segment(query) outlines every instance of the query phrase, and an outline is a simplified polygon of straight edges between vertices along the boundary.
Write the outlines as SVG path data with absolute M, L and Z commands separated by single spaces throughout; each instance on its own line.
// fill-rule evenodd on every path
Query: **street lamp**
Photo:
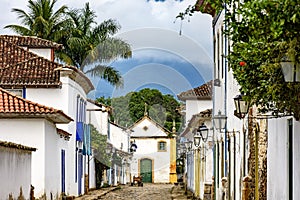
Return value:
M 194 136 L 194 144 L 196 148 L 197 146 L 197 149 L 200 145 L 201 140 L 202 138 L 203 142 L 206 142 L 208 137 L 208 131 L 209 131 L 205 124 L 203 122 L 201 126 L 199 126 L 199 127 L 195 133 Z
M 137 146 L 135 142 L 135 140 L 131 142 L 130 151 L 131 152 L 136 152 Z
M 218 112 L 218 115 L 216 115 L 213 117 L 213 121 L 215 128 L 221 131 L 221 129 L 225 129 L 226 124 L 227 120 L 227 116 L 226 115 L 222 115 L 220 109 Z
M 300 64 L 296 62 L 292 62 L 291 60 L 288 56 L 284 56 L 281 61 L 280 63 L 281 67 L 284 77 L 285 81 L 288 82 L 299 82 L 300 80 Z
M 249 108 L 249 102 L 245 101 L 243 98 L 244 95 L 240 94 L 235 97 L 234 98 L 234 102 L 236 110 L 234 111 L 235 116 L 236 116 L 240 119 L 244 118 L 248 112 Z
M 188 151 L 190 151 L 192 148 L 192 142 L 190 141 L 188 141 L 184 143 L 187 150 Z

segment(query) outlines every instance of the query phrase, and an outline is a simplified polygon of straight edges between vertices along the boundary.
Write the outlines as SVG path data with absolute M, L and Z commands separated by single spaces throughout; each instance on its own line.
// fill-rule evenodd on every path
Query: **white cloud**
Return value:
M 181 22 L 178 18 L 174 24 L 174 21 L 179 12 L 183 12 L 188 6 L 194 4 L 197 0 L 186 0 L 182 1 L 168 0 L 161 2 L 142 0 L 89 0 L 85 1 L 65 0 L 58 0 L 56 8 L 62 5 L 66 5 L 71 8 L 83 8 L 86 2 L 89 2 L 92 9 L 96 14 L 98 23 L 110 18 L 115 19 L 119 22 L 122 27 L 117 36 L 122 38 L 132 45 L 134 50 L 143 49 L 156 49 L 163 50 L 182 58 L 196 66 L 205 80 L 211 79 L 211 73 L 213 64 L 212 59 L 212 20 L 211 16 L 205 14 L 195 13 L 190 19 L 190 23 L 186 20 Z M 0 23 L 1 28 L 9 24 L 20 24 L 16 14 L 11 12 L 11 8 L 19 8 L 27 11 L 27 0 L 2 0 L 0 10 L 1 14 Z M 184 88 L 190 89 L 191 85 L 186 88 L 189 82 L 173 71 L 172 77 L 176 77 L 182 83 L 176 84 L 169 81 L 160 83 L 178 92 L 175 88 L 185 90 Z M 131 72 L 125 75 L 126 80 L 133 78 L 135 73 Z M 8 30 L 0 29 L 0 34 L 13 34 Z M 182 24 L 182 34 L 180 37 L 179 31 Z M 166 73 L 170 73 L 169 68 L 166 68 Z M 161 59 L 161 57 L 153 55 L 153 57 Z M 129 84 L 132 86 L 139 81 Z M 160 81 L 153 79 L 154 83 Z M 165 57 L 165 59 L 170 59 L 172 57 Z M 150 69 L 144 66 L 142 69 Z M 136 73 L 141 71 L 136 69 Z M 147 79 L 149 83 L 152 79 Z M 157 68 L 162 66 L 157 65 Z

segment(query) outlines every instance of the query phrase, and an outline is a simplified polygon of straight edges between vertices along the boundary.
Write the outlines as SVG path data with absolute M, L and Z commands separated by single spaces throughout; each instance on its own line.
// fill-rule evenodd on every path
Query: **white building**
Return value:
M 7 62 L 1 62 L 0 65 L 5 67 L 0 68 L 0 73 L 4 75 L 0 77 L 0 87 L 7 89 L 25 98 L 38 103 L 61 110 L 67 115 L 75 121 L 64 125 L 56 126 L 62 131 L 72 134 L 68 142 L 64 144 L 65 156 L 65 180 L 63 186 L 59 183 L 52 183 L 59 189 L 58 193 L 60 193 L 72 196 L 77 196 L 84 193 L 84 179 L 87 166 L 85 164 L 88 157 L 91 153 L 88 141 L 89 135 L 89 128 L 87 124 L 86 108 L 87 100 L 87 93 L 94 89 L 91 82 L 81 71 L 74 67 L 70 66 L 63 66 L 54 62 L 54 49 L 61 46 L 51 42 L 33 37 L 11 36 L 0 36 L 1 49 L 0 50 L 6 57 Z M 36 189 L 35 193 L 37 198 L 45 194 L 49 199 L 53 193 L 44 194 L 44 180 L 40 180 L 41 182 L 34 182 Z M 61 152 L 56 157 L 62 157 Z M 28 124 L 24 123 L 24 130 Z M 32 170 L 33 177 L 36 170 Z M 51 147 L 45 151 L 51 151 Z M 53 170 L 46 167 L 45 170 Z M 56 130 L 56 127 L 50 127 Z M 33 163 L 32 167 L 35 167 Z
M 34 148 L 9 142 L 0 141 L 0 172 L 2 180 L 10 180 L 5 182 L 5 184 L 1 183 L 0 198 L 3 199 L 15 199 L 19 198 L 30 199 L 31 185 L 31 162 L 32 152 L 37 150 Z
M 135 141 L 137 148 L 136 152 L 133 153 L 133 157 L 131 163 L 131 176 L 143 176 L 143 182 L 158 183 L 172 183 L 177 182 L 176 171 L 176 141 L 175 136 L 156 122 L 149 117 L 150 116 L 145 115 L 145 116 L 132 125 L 131 141 Z
M 186 108 L 186 122 L 185 127 L 183 131 L 180 135 L 180 142 L 184 144 L 184 143 L 189 142 L 193 143 L 194 140 L 194 135 L 200 125 L 205 124 L 210 130 L 212 127 L 211 121 L 212 109 L 212 81 L 210 81 L 198 87 L 179 94 L 178 97 L 180 100 L 185 102 Z M 213 169 L 213 159 L 212 142 L 213 138 L 209 137 L 205 143 L 201 143 L 200 147 L 196 147 L 192 143 L 192 149 L 185 149 L 185 153 L 184 151 L 186 161 L 185 164 L 186 183 L 187 189 L 193 192 L 196 197 L 203 199 L 205 195 L 205 187 L 210 189 L 212 183 Z
M 31 175 L 31 183 L 35 188 L 35 194 L 47 196 L 49 198 L 59 198 L 65 186 L 67 166 L 66 159 L 66 152 L 71 134 L 68 133 L 56 127 L 56 123 L 68 123 L 73 120 L 62 112 L 62 111 L 35 103 L 12 94 L 0 88 L 0 134 L 0 140 L 7 141 L 32 147 L 38 149 L 32 154 Z M 28 191 L 28 188 L 24 188 L 24 192 Z M 20 176 L 20 182 L 22 180 L 22 176 Z M 6 182 L 2 183 L 7 186 Z M 16 175 L 15 178 L 19 179 Z
M 284 117 L 280 119 L 272 119 L 268 120 L 268 138 L 267 161 L 267 199 L 288 199 L 295 200 L 300 198 L 300 191 L 297 189 L 300 184 L 300 172 L 298 169 L 300 165 L 300 149 L 299 145 L 300 139 L 300 122 L 295 120 L 295 118 L 291 117 Z
M 132 157 L 132 154 L 130 154 L 130 130 L 126 128 L 120 126 L 111 122 L 109 124 L 109 130 L 110 136 L 108 140 L 108 141 L 113 147 L 113 158 L 112 165 L 110 171 L 111 183 L 112 185 L 121 184 L 125 184 L 130 182 L 130 166 L 129 164 Z M 119 161 L 114 161 L 114 160 L 117 156 L 118 160 Z

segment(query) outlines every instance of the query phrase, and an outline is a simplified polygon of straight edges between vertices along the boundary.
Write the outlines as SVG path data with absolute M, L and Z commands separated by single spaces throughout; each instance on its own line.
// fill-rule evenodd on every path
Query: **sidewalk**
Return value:
M 118 186 L 114 187 L 110 187 L 104 188 L 93 190 L 88 192 L 88 194 L 83 195 L 79 197 L 76 197 L 75 200 L 96 200 L 108 193 L 115 190 L 120 189 L 120 187 Z

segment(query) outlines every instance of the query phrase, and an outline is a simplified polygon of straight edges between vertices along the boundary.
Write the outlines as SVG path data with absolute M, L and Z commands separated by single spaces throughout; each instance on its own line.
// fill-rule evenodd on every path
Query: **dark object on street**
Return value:
M 137 185 L 143 187 L 142 176 L 136 176 L 138 177 L 133 176 L 133 180 L 131 184 L 131 186 Z

